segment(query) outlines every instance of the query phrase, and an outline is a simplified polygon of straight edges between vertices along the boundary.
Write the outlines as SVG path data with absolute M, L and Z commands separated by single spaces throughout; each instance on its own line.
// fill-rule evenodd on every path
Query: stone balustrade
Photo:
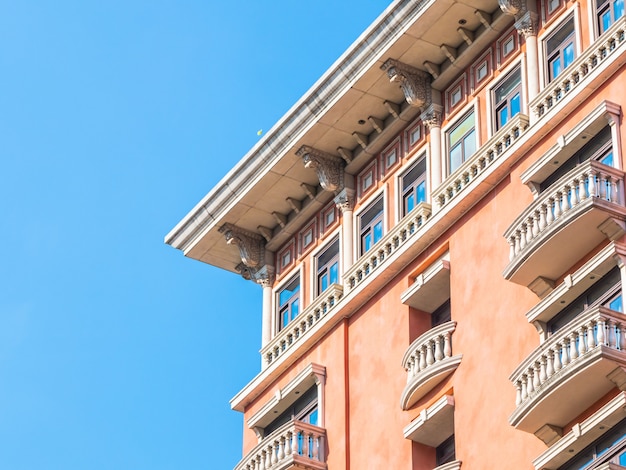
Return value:
M 407 383 L 401 399 L 401 405 L 403 409 L 407 409 L 453 371 L 459 365 L 461 356 L 452 356 L 452 335 L 456 327 L 456 322 L 448 321 L 429 330 L 411 343 L 402 360 L 402 364 L 407 372 Z
M 450 203 L 453 199 L 458 198 L 459 194 L 482 175 L 486 170 L 499 160 L 501 155 L 517 141 L 529 128 L 529 118 L 521 113 L 514 117 L 501 129 L 492 136 L 479 150 L 448 177 L 432 194 L 432 199 L 436 204 L 436 211 L 440 210 Z
M 553 225 L 559 225 L 562 219 L 568 218 L 578 209 L 586 206 L 586 201 L 592 202 L 603 201 L 624 206 L 624 176 L 623 172 L 594 160 L 590 160 L 576 167 L 544 191 L 508 229 L 505 236 L 510 246 L 509 260 L 513 261 L 516 257 L 525 256 L 537 239 L 543 237 L 545 233 L 550 231 Z
M 530 108 L 534 113 L 536 118 L 540 120 L 565 97 L 571 94 L 574 90 L 584 88 L 588 77 L 605 64 L 626 50 L 626 17 L 622 17 L 604 33 L 552 82 L 530 103 Z
M 270 366 L 269 365 L 293 346 L 312 328 L 334 308 L 343 296 L 343 287 L 336 284 L 330 286 L 308 307 L 290 323 L 261 350 L 261 354 L 264 359 L 264 367 Z
M 518 368 L 510 378 L 516 388 L 516 407 L 525 406 L 530 401 L 540 399 L 545 390 L 554 391 L 554 382 L 568 378 L 569 374 L 568 370 L 577 367 L 582 367 L 586 357 L 592 355 L 600 348 L 622 352 L 626 350 L 626 315 L 601 306 L 597 306 L 584 312 L 552 336 L 531 354 Z
M 317 426 L 295 420 L 287 423 L 262 440 L 235 468 L 235 470 L 287 470 L 292 469 L 315 470 L 323 470 L 327 469 L 325 453 L 325 430 Z
M 421 203 L 405 217 L 388 233 L 375 245 L 358 260 L 353 266 L 344 276 L 344 283 L 347 293 L 354 289 L 369 277 L 372 273 L 380 268 L 390 256 L 409 241 L 415 237 L 419 230 L 426 222 L 430 218 L 431 212 L 431 205 L 426 203 Z

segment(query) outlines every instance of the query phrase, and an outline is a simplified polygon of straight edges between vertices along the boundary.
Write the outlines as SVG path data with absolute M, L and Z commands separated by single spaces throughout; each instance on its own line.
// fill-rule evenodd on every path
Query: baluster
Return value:
M 559 219 L 559 218 L 562 214 L 562 207 L 561 203 L 562 193 L 558 192 L 555 196 L 554 201 L 555 199 L 555 203 L 554 216 L 555 220 Z
M 535 390 L 539 389 L 541 385 L 540 374 L 540 367 L 538 363 L 535 363 L 533 373 L 534 380 L 534 384 L 533 385 Z
M 434 341 L 435 341 L 435 359 L 437 362 L 442 360 L 444 358 L 443 347 L 443 338 L 442 336 L 438 336 Z
M 293 450 L 293 441 L 292 443 L 293 438 L 293 434 L 290 430 L 287 434 L 285 446 L 285 455 L 288 456 L 292 454 Z
M 522 400 L 524 400 L 528 397 L 527 382 L 526 376 L 524 375 L 521 380 L 522 386 L 521 392 Z
M 515 239 L 514 237 L 510 237 L 508 241 L 510 247 L 509 254 L 509 259 L 511 262 L 514 258 L 516 253 L 515 250 Z
M 554 198 L 549 198 L 547 204 L 547 208 L 546 221 L 547 225 L 550 225 L 555 219 L 553 207 L 553 204 L 555 204 L 555 202 Z
M 553 376 L 554 374 L 554 351 L 550 350 L 551 351 L 548 351 L 546 367 L 546 380 Z
M 432 365 L 435 361 L 433 352 L 434 342 L 433 340 L 429 340 L 427 344 L 427 353 L 426 362 L 428 366 Z
M 544 230 L 547 225 L 546 216 L 546 214 L 548 210 L 547 206 L 544 204 L 542 204 L 539 210 L 539 222 L 538 227 L 540 232 Z
M 539 211 L 535 211 L 534 215 L 533 213 L 532 234 L 533 238 L 536 238 L 540 232 L 539 225 L 541 216 Z
M 579 196 L 580 201 L 582 201 L 586 200 L 589 196 L 588 182 L 588 178 L 584 173 L 581 177 L 579 184 L 580 193 Z
M 596 325 L 597 327 L 597 345 L 604 345 L 606 340 L 605 329 L 605 322 L 603 318 L 600 318 Z
M 516 384 L 516 406 L 518 406 L 521 404 L 522 400 L 522 389 L 521 382 L 518 380 Z
M 572 188 L 572 197 L 573 205 L 575 206 L 579 204 L 580 202 L 581 184 L 580 180 L 577 178 L 573 181 Z
M 554 358 L 554 371 L 555 373 L 562 369 L 563 366 L 561 360 L 561 356 L 563 348 L 563 347 L 560 342 L 555 345 Z
M 278 442 L 278 461 L 280 461 L 284 460 L 285 456 L 285 449 L 284 451 L 285 445 L 285 437 L 283 436 L 282 435 Z
M 527 391 L 530 396 L 534 391 L 535 390 L 534 385 L 534 370 L 531 365 L 527 372 Z
M 590 351 L 595 347 L 594 332 L 594 325 L 593 321 L 591 321 L 586 325 L 587 339 L 587 350 Z
M 569 338 L 565 337 L 562 344 L 563 344 L 562 355 L 562 366 L 564 367 L 568 365 L 570 361 L 569 346 Z
M 452 356 L 451 343 L 451 334 L 449 331 L 445 333 L 444 338 L 444 354 L 446 358 L 448 358 Z
M 609 347 L 615 349 L 617 345 L 617 343 L 615 331 L 615 323 L 613 319 L 609 319 L 608 322 L 608 343 Z
M 617 178 L 612 178 L 610 179 L 611 189 L 611 196 L 610 201 L 613 203 L 618 203 L 619 200 L 618 195 L 618 182 Z
M 572 208 L 572 204 L 571 200 L 573 191 L 571 186 L 565 186 L 565 191 L 563 195 L 563 212 L 567 212 L 568 211 Z
M 272 455 L 271 461 L 272 465 L 274 465 L 278 463 L 278 458 L 277 453 L 278 455 L 277 448 L 277 442 L 273 442 L 275 443 L 270 444 L 271 455 Z
M 427 366 L 426 353 L 425 349 L 426 347 L 425 345 L 421 347 L 419 352 L 420 356 L 420 367 L 419 369 L 420 371 L 424 370 Z
M 547 356 L 542 356 L 541 360 L 540 371 L 539 377 L 542 384 L 547 380 L 548 374 L 547 370 L 551 368 L 552 367 L 551 360 L 551 351 L 549 351 Z
M 265 460 L 265 468 L 266 470 L 271 468 L 272 464 L 271 459 L 272 461 L 272 457 L 271 446 L 269 446 L 265 452 L 266 459 Z
M 587 342 L 585 337 L 585 333 L 586 329 L 584 325 L 579 328 L 578 333 L 579 357 L 580 356 L 582 356 L 587 350 Z
M 573 361 L 579 356 L 578 351 L 577 336 L 578 336 L 576 331 L 573 331 L 570 335 L 570 361 Z
M 599 197 L 603 199 L 604 200 L 608 200 L 607 187 L 608 180 L 606 175 L 598 171 L 597 175 L 598 179 L 599 193 Z
M 624 350 L 626 349 L 626 338 L 624 326 L 621 322 L 618 326 L 619 330 L 619 349 L 623 351 Z
M 522 224 L 520 228 L 520 250 L 522 250 L 525 248 L 526 244 L 526 225 L 524 224 Z
M 591 170 L 589 174 L 588 179 L 588 183 L 589 197 L 596 197 L 598 196 L 598 192 L 596 182 L 596 176 L 595 171 Z
M 263 451 L 261 455 L 257 457 L 257 462 L 256 467 L 260 470 L 266 470 L 265 461 L 265 451 L 264 453 Z

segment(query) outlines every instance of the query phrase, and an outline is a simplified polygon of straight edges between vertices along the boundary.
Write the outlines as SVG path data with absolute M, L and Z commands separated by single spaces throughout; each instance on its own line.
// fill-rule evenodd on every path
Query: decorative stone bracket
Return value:
M 242 263 L 249 268 L 257 268 L 265 264 L 265 239 L 260 235 L 238 227 L 229 223 L 225 223 L 218 231 L 224 234 L 227 244 L 237 246 L 240 252 Z
M 432 100 L 431 80 L 429 74 L 402 62 L 392 59 L 388 59 L 380 68 L 386 72 L 391 82 L 397 82 L 401 88 L 409 105 L 422 108 L 431 104 Z
M 344 159 L 327 153 L 304 144 L 296 153 L 297 156 L 302 157 L 306 168 L 312 168 L 316 170 L 321 187 L 325 190 L 337 193 L 341 191 L 344 187 L 344 173 L 345 163 Z
M 252 281 L 264 287 L 271 287 L 275 280 L 275 268 L 267 264 L 259 268 L 251 268 L 240 262 L 236 267 L 237 270 L 244 279 Z
M 514 16 L 515 20 L 515 27 L 519 33 L 525 37 L 532 36 L 536 36 L 538 32 L 538 17 L 537 13 L 528 10 L 527 0 L 499 0 L 499 4 L 502 11 L 507 15 Z

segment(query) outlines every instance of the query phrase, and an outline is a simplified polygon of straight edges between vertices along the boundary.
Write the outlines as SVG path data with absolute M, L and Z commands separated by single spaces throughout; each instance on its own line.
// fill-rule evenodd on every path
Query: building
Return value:
M 262 286 L 262 328 L 261 371 L 230 401 L 233 409 L 244 413 L 243 454 L 236 470 L 287 469 L 537 469 L 626 468 L 626 317 L 621 311 L 626 241 L 622 103 L 626 104 L 626 23 L 623 0 L 395 0 L 264 138 L 166 237 L 166 242 L 193 258 L 241 275 Z

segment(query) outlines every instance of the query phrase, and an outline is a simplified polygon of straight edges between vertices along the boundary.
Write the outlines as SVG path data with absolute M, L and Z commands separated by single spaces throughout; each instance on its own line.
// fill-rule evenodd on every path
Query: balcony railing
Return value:
M 602 233 L 596 229 L 603 221 L 612 216 L 623 220 L 626 216 L 626 210 L 624 206 L 624 172 L 594 160 L 590 160 L 574 168 L 547 189 L 518 217 L 504 234 L 510 246 L 509 263 L 504 273 L 505 278 L 526 285 L 541 276 L 551 279 L 557 278 L 580 257 L 581 253 L 586 253 L 597 245 L 607 233 Z M 558 246 L 567 246 L 568 250 L 561 250 Z
M 235 468 L 235 470 L 327 470 L 325 451 L 325 430 L 317 426 L 295 420 L 287 423 L 262 440 Z
M 430 218 L 431 212 L 431 208 L 430 204 L 424 203 L 419 203 L 421 204 L 405 217 L 387 234 L 382 239 L 360 258 L 348 272 L 343 276 L 346 283 L 346 294 L 358 286 L 374 272 L 382 266 L 388 258 L 415 236 L 418 231 L 426 222 Z
M 538 119 L 542 118 L 554 107 L 567 96 L 573 94 L 574 90 L 579 90 L 587 87 L 590 77 L 595 75 L 609 62 L 626 50 L 626 17 L 623 17 L 604 33 L 585 51 L 529 104 Z
M 476 180 L 490 167 L 498 160 L 500 156 L 524 134 L 529 125 L 528 117 L 519 113 L 513 118 L 478 150 L 475 154 L 456 170 L 433 192 L 432 199 L 437 202 L 437 212 L 454 199 Z
M 520 429 L 530 432 L 535 432 L 546 424 L 562 426 L 569 422 L 594 403 L 616 385 L 607 377 L 616 367 L 626 366 L 626 315 L 600 306 L 585 311 L 552 336 L 531 354 L 510 377 L 517 390 L 516 399 L 516 409 L 510 419 L 511 424 Z
M 281 355 L 287 351 L 323 318 L 335 307 L 343 295 L 343 287 L 336 284 L 330 286 L 308 307 L 290 323 L 261 350 L 261 354 L 264 359 L 264 366 L 267 367 Z
M 407 383 L 401 398 L 402 409 L 408 409 L 458 367 L 462 356 L 452 356 L 452 342 L 451 338 L 456 326 L 456 322 L 450 321 L 433 328 L 416 339 L 407 350 L 402 361 L 403 366 L 407 372 Z

